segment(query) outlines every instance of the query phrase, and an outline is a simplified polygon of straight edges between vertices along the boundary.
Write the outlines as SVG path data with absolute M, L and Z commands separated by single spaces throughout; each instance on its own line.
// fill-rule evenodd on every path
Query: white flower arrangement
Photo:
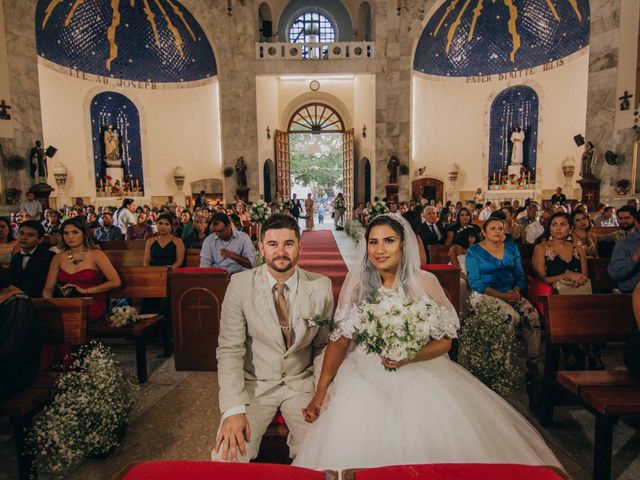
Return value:
M 54 400 L 35 421 L 28 438 L 32 454 L 37 455 L 40 460 L 39 464 L 44 469 L 53 473 L 64 473 L 86 457 L 107 454 L 119 445 L 125 429 L 135 410 L 138 399 L 138 386 L 124 374 L 108 348 L 93 341 L 90 345 L 82 347 L 77 354 L 71 354 L 74 359 L 68 371 L 62 374 L 56 382 Z
M 123 327 L 130 324 L 135 324 L 139 316 L 138 311 L 133 307 L 127 305 L 119 307 L 114 307 L 110 316 L 108 317 L 112 327 L 117 328 Z
M 524 375 L 522 368 L 518 360 L 518 342 L 511 316 L 505 308 L 500 307 L 505 304 L 491 297 L 474 293 L 471 297 L 470 301 L 472 308 L 461 329 L 460 342 L 461 360 L 471 373 L 487 386 L 502 396 L 509 395 L 517 389 Z
M 282 204 L 282 208 L 289 211 L 293 210 L 294 206 L 294 203 L 292 199 L 285 199 Z
M 437 304 L 427 297 L 417 300 L 395 291 L 380 289 L 366 302 L 352 308 L 349 313 L 338 321 L 336 330 L 342 335 L 352 338 L 355 344 L 367 354 L 376 354 L 394 361 L 410 360 L 432 339 L 453 338 L 457 336 L 456 328 L 457 322 L 452 311 Z
M 359 220 L 352 218 L 345 222 L 344 228 L 346 233 L 352 237 L 356 242 L 360 242 L 364 236 L 366 229 Z
M 336 197 L 333 202 L 333 205 L 335 209 L 344 209 L 345 207 L 345 203 L 344 198 L 338 197 Z
M 250 213 L 250 217 L 253 222 L 262 224 L 270 217 L 272 213 L 270 207 L 262 200 L 260 200 L 251 206 Z
M 376 217 L 376 216 L 384 214 L 389 212 L 389 210 L 385 204 L 381 201 L 378 201 L 373 203 L 369 211 L 370 215 L 370 220 Z

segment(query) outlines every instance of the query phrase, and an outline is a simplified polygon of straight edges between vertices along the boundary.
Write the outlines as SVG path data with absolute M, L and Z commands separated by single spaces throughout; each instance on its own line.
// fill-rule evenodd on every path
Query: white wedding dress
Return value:
M 395 371 L 386 371 L 379 357 L 352 348 L 339 368 L 325 399 L 320 415 L 300 444 L 293 464 L 309 468 L 341 470 L 351 468 L 406 464 L 447 463 L 508 463 L 562 467 L 541 436 L 526 419 L 507 402 L 446 355 L 430 360 L 408 364 Z M 405 241 L 402 259 L 396 278 L 397 290 L 416 299 L 426 296 L 436 303 L 449 309 L 450 315 L 443 315 L 435 320 L 430 332 L 432 338 L 456 337 L 459 326 L 458 317 L 434 275 L 420 270 L 417 241 Z M 380 277 L 365 255 L 367 242 L 363 239 L 354 263 L 356 271 L 351 271 L 343 284 L 335 317 L 337 329 L 331 334 L 334 341 L 341 336 L 352 338 L 354 317 L 350 315 L 354 306 L 366 300 L 372 291 L 392 291 L 381 286 Z M 414 235 L 405 219 L 388 214 L 404 226 L 405 238 Z

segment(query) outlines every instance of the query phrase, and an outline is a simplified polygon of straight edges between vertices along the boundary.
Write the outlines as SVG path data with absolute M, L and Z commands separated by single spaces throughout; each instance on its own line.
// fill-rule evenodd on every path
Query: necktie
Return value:
M 288 314 L 288 303 L 285 296 L 285 289 L 289 288 L 283 283 L 277 283 L 274 287 L 274 289 L 277 293 L 277 297 L 275 300 L 275 307 L 286 348 L 288 349 L 292 344 L 293 340 L 293 333 L 289 323 Z

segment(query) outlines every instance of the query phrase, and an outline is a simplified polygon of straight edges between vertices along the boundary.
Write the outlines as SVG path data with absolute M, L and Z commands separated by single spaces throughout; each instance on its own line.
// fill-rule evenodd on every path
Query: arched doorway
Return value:
M 354 138 L 353 129 L 347 130 L 341 116 L 336 109 L 326 103 L 312 102 L 303 105 L 295 110 L 290 118 L 286 132 L 276 131 L 276 159 L 277 189 L 283 199 L 291 198 L 292 192 L 292 178 L 294 193 L 311 192 L 315 198 L 328 203 L 341 191 L 344 195 L 348 215 L 352 210 L 353 201 L 354 163 Z

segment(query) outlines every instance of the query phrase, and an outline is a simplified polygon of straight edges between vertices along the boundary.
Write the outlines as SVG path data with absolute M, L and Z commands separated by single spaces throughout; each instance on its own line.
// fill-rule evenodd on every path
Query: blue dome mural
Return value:
M 139 81 L 168 82 L 185 82 L 199 80 L 215 76 L 217 72 L 216 63 L 212 48 L 201 27 L 187 9 L 176 0 L 39 0 L 36 10 L 36 29 L 37 51 L 40 56 L 59 65 L 98 75 Z
M 418 43 L 414 60 L 414 70 L 431 75 L 457 77 L 497 74 L 538 66 L 567 56 L 587 46 L 589 42 L 590 14 L 589 0 L 446 0 L 429 20 Z

